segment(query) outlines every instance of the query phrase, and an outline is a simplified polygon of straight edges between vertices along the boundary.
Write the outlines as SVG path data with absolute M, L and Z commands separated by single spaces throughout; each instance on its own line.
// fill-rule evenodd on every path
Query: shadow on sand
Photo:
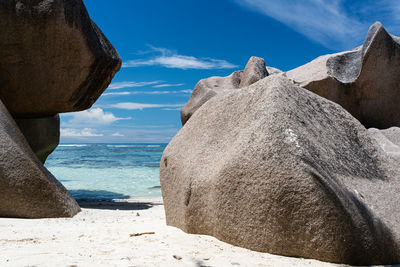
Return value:
M 160 201 L 145 201 L 132 200 L 129 196 L 113 192 L 101 190 L 102 191 L 96 190 L 70 190 L 71 195 L 76 199 L 81 208 L 93 209 L 114 210 L 142 210 L 149 209 L 157 205 L 163 205 Z
M 95 209 L 114 210 L 143 210 L 152 208 L 154 206 L 158 205 L 162 205 L 161 203 L 147 202 L 134 202 L 122 201 L 108 200 L 104 200 L 78 199 L 77 201 L 81 208 Z

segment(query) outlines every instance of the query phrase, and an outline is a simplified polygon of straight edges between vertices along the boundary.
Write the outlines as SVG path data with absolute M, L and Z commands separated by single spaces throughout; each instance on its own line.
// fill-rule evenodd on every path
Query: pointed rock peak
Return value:
M 379 21 L 377 21 L 371 25 L 367 34 L 367 36 L 371 33 L 375 32 L 380 28 L 384 28 L 382 23 Z
M 251 56 L 246 66 L 252 63 L 258 63 L 256 62 L 264 63 L 265 65 L 265 60 L 262 58 L 254 56 Z
M 246 69 L 257 68 L 262 69 L 266 69 L 265 60 L 262 58 L 254 56 L 251 56 L 249 60 L 246 65 L 245 70 L 246 72 Z
M 366 39 L 364 42 L 362 50 L 362 55 L 365 56 L 368 51 L 370 47 L 374 45 L 374 43 L 378 43 L 386 39 L 389 39 L 393 41 L 393 39 L 389 33 L 388 33 L 380 22 L 375 22 L 369 29 Z
M 239 87 L 240 88 L 248 86 L 267 76 L 268 76 L 268 72 L 266 68 L 265 61 L 264 59 L 258 57 L 252 56 L 249 60 L 242 74 L 242 78 Z

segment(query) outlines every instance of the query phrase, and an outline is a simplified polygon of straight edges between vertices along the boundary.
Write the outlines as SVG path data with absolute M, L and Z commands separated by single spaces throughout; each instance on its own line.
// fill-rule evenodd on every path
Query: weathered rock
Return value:
M 272 75 L 246 88 L 219 95 L 210 100 L 199 109 L 173 139 L 164 151 L 160 166 L 160 174 L 167 224 L 178 227 L 189 233 L 212 235 L 223 241 L 254 250 L 289 256 L 309 258 L 338 263 L 361 264 L 383 264 L 400 263 L 400 209 L 398 204 L 400 200 L 400 169 L 382 150 L 361 124 L 340 106 L 299 87 L 279 75 Z
M 239 88 L 242 88 L 250 85 L 267 76 L 268 76 L 268 73 L 266 68 L 264 59 L 252 56 L 249 60 L 244 70 L 241 75 L 240 80 Z
M 15 120 L 20 130 L 28 142 L 32 150 L 36 155 L 41 162 L 44 163 L 49 155 L 55 150 L 59 143 L 60 133 L 60 119 L 58 114 L 58 115 L 39 118 L 23 119 L 17 119 Z
M 268 74 L 269 75 L 273 75 L 282 73 L 283 72 L 279 69 L 272 67 L 268 66 L 266 67 Z
M 0 98 L 14 117 L 35 117 L 50 116 L 58 113 L 82 110 L 89 108 L 107 87 L 115 73 L 120 69 L 121 61 L 116 51 L 98 27 L 90 19 L 82 0 L 5 0 L 0 2 Z
M 381 130 L 379 131 L 394 144 L 398 146 L 400 146 L 400 128 L 398 127 L 390 127 L 392 128 Z
M 381 24 L 378 22 L 371 26 L 363 46 L 357 48 L 351 51 L 319 57 L 315 60 L 303 66 L 285 73 L 286 76 L 301 86 L 315 93 L 339 104 L 347 110 L 363 124 L 367 127 L 381 128 L 388 128 L 394 126 L 400 126 L 400 93 L 399 89 L 400 79 L 400 43 L 399 38 L 389 35 Z
M 47 170 L 36 157 L 16 124 L 0 100 L 0 217 L 36 218 L 57 217 L 71 217 L 80 211 L 80 207 L 65 188 Z
M 388 155 L 389 156 L 395 160 L 400 164 L 400 128 L 396 127 L 391 128 L 383 130 L 380 130 L 373 128 L 368 129 L 368 130 L 373 138 L 375 138 L 381 147 Z
M 203 104 L 216 95 L 223 92 L 225 93 L 230 91 L 250 85 L 255 82 L 269 75 L 266 68 L 264 59 L 256 57 L 251 57 L 246 66 L 244 71 L 237 71 L 226 77 L 212 77 L 200 80 L 195 87 L 189 100 L 181 109 L 181 121 L 183 126 L 197 109 L 201 107 Z

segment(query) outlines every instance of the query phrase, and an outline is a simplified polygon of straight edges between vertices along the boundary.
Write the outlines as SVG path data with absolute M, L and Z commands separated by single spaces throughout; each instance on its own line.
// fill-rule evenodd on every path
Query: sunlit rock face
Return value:
M 185 104 L 181 110 L 181 121 L 183 126 L 194 113 L 197 110 L 210 99 L 220 93 L 226 93 L 230 91 L 248 86 L 261 79 L 265 78 L 268 74 L 264 59 L 256 57 L 251 57 L 243 71 L 237 71 L 226 77 L 212 77 L 200 80 L 194 89 L 189 101 Z M 269 70 L 276 72 L 280 71 L 276 69 L 272 68 Z
M 372 128 L 368 129 L 368 130 L 373 138 L 375 138 L 381 147 L 387 154 L 387 155 L 395 160 L 400 164 L 400 128 L 398 127 L 392 127 L 388 129 L 381 130 L 374 128 Z
M 389 34 L 379 22 L 371 26 L 363 45 L 353 50 L 336 54 L 322 56 L 307 64 L 285 73 L 286 76 L 297 84 L 315 93 L 339 104 L 347 110 L 365 126 L 382 129 L 400 125 L 400 38 Z
M 160 176 L 167 223 L 190 233 L 211 235 L 223 241 L 249 249 L 282 255 L 316 259 L 330 262 L 363 265 L 400 263 L 400 195 L 400 166 L 386 153 L 363 125 L 342 107 L 299 86 L 279 75 L 272 75 L 244 88 L 217 95 L 209 100 L 197 110 L 164 151 L 160 166 Z

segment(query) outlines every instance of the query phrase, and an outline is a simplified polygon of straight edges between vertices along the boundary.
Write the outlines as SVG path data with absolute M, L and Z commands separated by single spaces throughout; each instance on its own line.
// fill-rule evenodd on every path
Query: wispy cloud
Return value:
M 61 128 L 60 131 L 60 136 L 63 137 L 95 137 L 104 136 L 104 134 L 100 134 L 94 132 L 96 131 L 90 128 L 85 128 L 80 130 L 69 128 Z
M 110 105 L 109 107 L 121 109 L 130 110 L 141 110 L 151 108 L 174 108 L 181 107 L 185 104 L 152 104 L 142 103 L 126 102 L 122 102 L 124 103 L 119 103 Z
M 388 29 L 396 29 L 400 24 L 398 12 L 393 12 L 396 8 L 400 8 L 399 0 L 388 0 L 378 1 L 366 0 L 361 2 L 346 0 L 305 0 L 301 1 L 283 0 L 233 0 L 243 6 L 264 14 L 279 21 L 311 39 L 329 48 L 336 50 L 348 49 L 353 48 L 362 42 L 369 26 L 377 20 L 381 20 Z
M 157 53 L 157 55 L 151 58 L 130 60 L 123 63 L 122 66 L 123 68 L 127 68 L 147 66 L 160 66 L 168 68 L 185 69 L 230 69 L 239 67 L 225 60 L 209 58 L 200 58 L 192 56 L 181 55 L 171 50 L 164 48 L 159 48 L 150 46 L 150 52 Z
M 162 110 L 170 111 L 174 111 L 179 110 L 183 107 L 177 107 L 175 108 L 165 108 Z
M 118 132 L 116 132 L 112 134 L 109 136 L 118 137 L 124 137 L 125 135 Z
M 115 89 L 132 88 L 137 87 L 141 87 L 158 84 L 162 82 L 163 81 L 148 81 L 142 82 L 128 81 L 125 81 L 121 82 L 115 82 L 109 85 L 108 89 L 112 89 L 111 90 Z
M 110 93 L 103 93 L 102 96 L 117 95 L 130 95 L 133 93 L 131 92 L 112 92 Z
M 152 87 L 156 88 L 169 87 L 176 87 L 185 85 L 182 83 L 178 83 L 180 84 L 161 84 L 155 85 Z
M 191 94 L 193 90 L 189 89 L 184 89 L 186 90 L 170 91 L 144 91 L 120 92 L 116 92 L 104 93 L 103 96 L 118 95 L 156 95 L 175 94 Z
M 72 116 L 72 118 L 67 121 L 67 122 L 62 125 L 64 126 L 79 125 L 107 125 L 117 121 L 122 120 L 131 119 L 131 117 L 122 118 L 116 117 L 113 113 L 109 112 L 104 112 L 104 110 L 100 108 L 92 108 L 92 109 L 79 112 L 65 114 L 64 116 Z
M 374 7 L 374 10 L 370 10 L 368 14 L 373 14 L 377 17 L 373 18 L 376 20 L 380 20 L 390 32 L 396 35 L 400 36 L 400 1 L 396 0 L 381 0 L 380 2 L 369 0 L 365 5 L 369 4 Z M 381 8 L 379 12 L 375 11 L 380 7 Z

